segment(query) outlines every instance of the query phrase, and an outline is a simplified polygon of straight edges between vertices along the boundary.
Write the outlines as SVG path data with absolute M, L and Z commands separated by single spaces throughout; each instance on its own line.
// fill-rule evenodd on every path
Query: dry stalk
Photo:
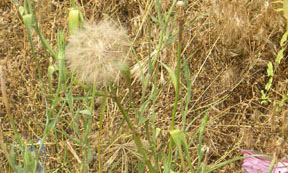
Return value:
M 282 128 L 282 133 L 284 137 L 285 142 L 286 141 L 288 132 L 288 128 L 287 115 L 288 112 L 286 111 L 283 112 Z
M 72 154 L 80 165 L 82 162 L 77 154 L 71 145 L 69 141 L 67 141 L 67 144 L 68 148 L 67 146 L 68 149 Z
M 1 89 L 2 95 L 4 102 L 8 117 L 9 117 L 10 121 L 10 122 L 13 127 L 15 132 L 15 130 L 15 126 L 16 128 L 14 121 L 12 121 L 10 120 L 14 120 L 12 118 L 9 104 L 6 89 L 5 79 L 4 76 L 3 67 L 4 66 L 0 65 L 0 77 Z M 5 141 L 4 143 L 2 127 L 0 127 L 0 142 L 1 148 L 3 151 L 11 167 L 14 168 L 14 166 L 9 156 L 9 154 L 7 148 Z M 22 146 L 21 142 L 20 144 L 19 142 L 20 146 Z M 16 132 L 14 133 L 17 133 L 17 130 Z
M 7 91 L 6 87 L 5 76 L 4 77 L 3 67 L 4 66 L 0 65 L 0 72 L 1 88 L 2 95 L 4 102 L 5 106 L 8 116 L 10 116 L 11 115 L 10 106 L 9 104 L 6 89 Z

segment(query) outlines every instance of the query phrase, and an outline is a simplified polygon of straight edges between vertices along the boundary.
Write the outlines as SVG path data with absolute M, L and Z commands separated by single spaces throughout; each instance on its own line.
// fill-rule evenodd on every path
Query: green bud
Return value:
M 25 11 L 23 6 L 20 6 L 18 9 L 19 12 L 21 16 L 23 16 Z
M 30 28 L 32 26 L 33 20 L 33 15 L 31 14 L 25 14 L 27 15 L 23 15 L 23 17 L 24 25 L 28 28 Z
M 81 15 L 79 10 L 74 8 L 71 8 L 69 14 L 68 21 L 70 34 L 73 34 L 78 31 L 80 24 L 81 20 L 81 16 L 79 15 Z

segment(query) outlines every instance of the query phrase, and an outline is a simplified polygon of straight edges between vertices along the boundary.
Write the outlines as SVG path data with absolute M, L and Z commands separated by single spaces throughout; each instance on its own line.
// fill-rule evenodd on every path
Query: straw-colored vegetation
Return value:
M 178 2 L 174 0 L 104 0 L 100 1 L 86 0 L 10 0 L 0 0 L 0 78 L 1 82 L 0 113 L 0 172 L 90 172 L 241 172 L 242 159 L 241 154 L 242 149 L 259 151 L 276 160 L 287 156 L 287 139 L 288 126 L 286 114 L 288 93 L 287 88 L 287 65 L 286 54 L 288 23 L 288 1 L 254 0 L 189 0 Z

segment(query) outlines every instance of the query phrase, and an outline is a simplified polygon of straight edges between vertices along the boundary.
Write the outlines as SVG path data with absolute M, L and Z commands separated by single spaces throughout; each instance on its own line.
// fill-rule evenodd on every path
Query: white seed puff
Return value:
M 97 24 L 84 24 L 83 28 L 71 35 L 68 39 L 69 43 L 66 48 L 65 53 L 68 67 L 73 73 L 77 75 L 80 81 L 89 84 L 95 83 L 97 86 L 106 85 L 114 81 L 118 78 L 119 74 L 119 68 L 124 65 L 128 63 L 127 54 L 129 46 L 128 36 L 124 30 L 118 28 L 113 22 L 107 20 L 103 20 Z
M 180 0 L 180 2 L 179 0 L 176 4 L 177 7 L 183 7 L 184 6 L 184 2 Z

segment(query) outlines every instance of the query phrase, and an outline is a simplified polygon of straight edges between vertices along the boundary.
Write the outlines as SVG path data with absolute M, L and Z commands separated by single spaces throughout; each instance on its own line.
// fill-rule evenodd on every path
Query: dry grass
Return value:
M 279 49 L 279 41 L 285 29 L 281 15 L 275 12 L 270 1 L 224 0 L 213 0 L 201 1 L 189 1 L 185 12 L 186 16 L 185 24 L 183 57 L 187 58 L 196 51 L 195 55 L 190 58 L 188 62 L 194 81 L 192 89 L 192 96 L 186 123 L 190 123 L 206 106 L 218 100 L 224 96 L 229 96 L 226 100 L 216 106 L 212 107 L 204 138 L 204 143 L 210 150 L 207 160 L 208 164 L 214 163 L 241 155 L 240 149 L 251 149 L 271 154 L 275 152 L 276 141 L 281 137 L 280 133 L 284 112 L 275 119 L 273 132 L 270 123 L 270 119 L 273 114 L 273 105 L 260 105 L 261 92 L 266 82 L 266 67 L 267 61 L 273 61 Z M 24 26 L 13 3 L 0 1 L 0 60 L 6 62 L 7 91 L 13 116 L 22 138 L 28 141 L 39 137 L 43 132 L 43 124 L 45 120 L 45 103 L 41 94 L 41 87 L 37 77 L 35 64 L 32 58 Z M 108 16 L 128 30 L 129 37 L 141 62 L 147 63 L 149 34 L 148 13 L 157 16 L 154 4 L 152 0 L 143 1 L 139 0 L 133 1 L 116 0 L 106 1 L 94 1 L 85 0 L 77 2 L 87 22 L 94 23 Z M 103 170 L 110 168 L 118 160 L 121 164 L 114 171 L 123 172 L 130 170 L 137 154 L 133 143 L 126 126 L 119 130 L 122 121 L 119 110 L 112 101 L 108 100 L 101 137 L 101 147 L 105 148 L 102 156 Z M 40 26 L 45 36 L 51 44 L 56 45 L 56 32 L 58 28 L 67 28 L 67 11 L 70 6 L 69 1 L 40 0 L 35 3 Z M 58 167 L 62 172 L 79 171 L 79 166 L 76 157 L 69 151 L 65 157 L 65 150 L 70 151 L 72 147 L 75 152 L 79 154 L 79 147 L 71 142 L 71 148 L 67 147 L 66 137 L 60 136 L 61 144 L 53 142 L 54 134 L 51 134 L 47 140 L 47 170 L 54 170 Z M 159 139 L 159 146 L 166 141 L 173 107 L 174 92 L 171 84 L 159 93 L 156 105 L 156 127 L 164 130 Z M 274 89 L 271 94 L 272 99 L 278 102 L 286 92 L 288 67 L 284 59 L 274 80 Z M 173 42 L 162 49 L 158 58 L 172 68 L 176 63 L 177 44 Z M 13 143 L 13 135 L 6 113 L 2 97 L 0 97 L 0 120 L 6 142 Z M 97 144 L 98 117 L 94 117 L 90 139 L 94 158 L 91 165 L 91 172 L 97 172 L 97 154 L 95 149 Z M 41 69 L 47 69 L 49 56 L 43 51 L 39 40 L 35 36 L 36 50 L 41 56 L 39 58 Z M 152 51 L 156 49 L 159 41 L 159 26 L 152 22 L 151 29 L 151 43 Z M 220 172 L 241 172 L 241 161 L 223 167 Z M 187 133 L 188 142 L 201 123 L 199 119 L 192 124 Z M 141 97 L 141 83 L 137 80 L 133 85 L 136 100 Z M 9 170 L 4 154 L 0 151 L 0 167 L 4 170 Z M 70 133 L 64 116 L 56 127 Z M 161 66 L 160 72 L 163 83 L 169 79 L 165 69 Z M 192 159 L 197 155 L 195 148 L 197 140 L 193 139 L 191 150 Z M 286 143 L 281 148 L 280 158 L 288 155 Z M 124 86 L 119 90 L 119 94 L 125 98 L 127 91 Z M 76 87 L 73 92 L 79 95 L 84 95 L 85 91 Z M 168 10 L 169 4 L 162 0 L 163 10 Z M 176 127 L 181 127 L 181 118 L 177 117 Z M 68 52 L 75 56 L 82 53 L 76 50 Z M 171 33 L 176 33 L 177 28 L 170 24 Z M 89 75 L 91 68 L 81 75 Z M 106 40 L 108 35 L 102 34 Z M 132 63 L 137 64 L 135 58 Z M 284 103 L 284 110 L 288 106 Z M 73 120 L 67 117 L 68 122 Z M 74 41 L 71 37 L 70 44 Z M 96 109 L 96 115 L 100 111 Z

